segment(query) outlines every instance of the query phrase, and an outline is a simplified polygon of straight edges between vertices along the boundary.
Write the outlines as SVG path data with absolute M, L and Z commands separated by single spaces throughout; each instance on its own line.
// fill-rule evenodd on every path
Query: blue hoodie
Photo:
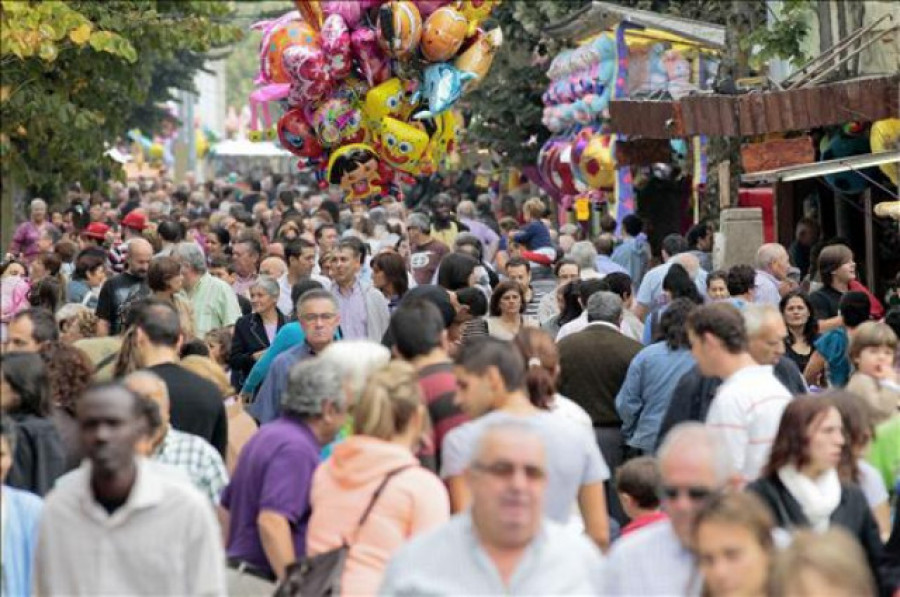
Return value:
M 641 281 L 648 268 L 650 257 L 650 248 L 645 235 L 642 233 L 636 237 L 624 239 L 621 244 L 616 247 L 611 256 L 612 261 L 624 268 L 632 279 L 633 286 L 636 288 L 640 286 Z

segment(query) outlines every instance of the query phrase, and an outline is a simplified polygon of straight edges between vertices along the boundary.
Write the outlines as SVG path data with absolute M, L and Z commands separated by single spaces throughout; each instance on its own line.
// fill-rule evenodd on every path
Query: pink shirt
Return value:
M 436 475 L 421 467 L 411 451 L 401 446 L 367 436 L 351 436 L 335 447 L 332 457 L 321 464 L 314 475 L 310 501 L 312 513 L 307 532 L 307 556 L 313 556 L 339 547 L 343 537 L 351 546 L 341 584 L 343 595 L 376 595 L 390 556 L 413 536 L 446 522 L 449 518 L 449 499 L 444 485 Z M 414 465 L 391 478 L 376 503 L 365 524 L 355 537 L 357 524 L 376 489 L 388 472 L 406 465 Z

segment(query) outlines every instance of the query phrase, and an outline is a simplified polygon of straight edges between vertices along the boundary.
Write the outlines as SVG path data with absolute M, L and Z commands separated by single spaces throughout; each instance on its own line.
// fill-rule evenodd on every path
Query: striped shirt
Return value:
M 720 431 L 723 443 L 735 469 L 746 483 L 755 480 L 768 460 L 772 444 L 777 433 L 783 412 L 791 398 L 791 393 L 774 375 L 772 366 L 757 365 L 743 368 L 730 376 L 719 388 L 708 412 L 706 423 L 709 427 Z
M 437 363 L 422 368 L 419 372 L 419 383 L 428 411 L 431 423 L 432 434 L 430 450 L 425 451 L 425 455 L 433 454 L 435 462 L 435 471 L 440 470 L 440 451 L 445 435 L 454 428 L 468 421 L 468 418 L 455 403 L 457 381 L 453 368 L 453 364 L 449 360 L 444 363 Z

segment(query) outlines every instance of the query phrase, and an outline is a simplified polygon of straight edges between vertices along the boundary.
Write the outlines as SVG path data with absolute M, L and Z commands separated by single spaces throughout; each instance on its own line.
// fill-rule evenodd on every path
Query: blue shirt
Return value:
M 841 327 L 822 334 L 814 343 L 814 349 L 821 354 L 827 365 L 827 376 L 830 387 L 843 387 L 848 383 L 851 372 L 851 364 L 848 356 L 849 338 L 845 328 Z
M 2 552 L 2 594 L 11 596 L 32 595 L 32 567 L 43 503 L 39 497 L 29 492 L 14 488 L 4 484 L 2 488 Z
M 552 243 L 549 231 L 543 223 L 537 220 L 533 220 L 525 225 L 523 229 L 514 235 L 513 240 L 517 243 L 524 245 L 527 249 L 532 251 L 543 248 L 552 248 Z
M 681 377 L 694 366 L 695 361 L 689 349 L 672 350 L 665 342 L 658 342 L 641 350 L 631 362 L 624 382 L 615 400 L 617 411 L 623 422 L 622 433 L 627 445 L 640 449 L 646 452 L 652 452 L 656 444 L 661 423 L 670 403 L 673 391 Z
M 630 274 L 626 269 L 612 260 L 610 256 L 604 255 L 598 255 L 595 261 L 595 270 L 604 276 L 613 273 L 621 273 Z
M 293 365 L 314 355 L 308 343 L 304 342 L 289 349 L 274 359 L 256 399 L 246 410 L 262 425 L 275 419 L 279 415 L 282 395 L 286 388 L 289 370 Z
M 635 288 L 639 287 L 649 264 L 650 254 L 649 246 L 643 234 L 635 238 L 626 238 L 614 250 L 611 257 L 611 260 L 621 266 L 632 279 L 632 283 Z
M 653 268 L 646 273 L 638 289 L 636 296 L 637 302 L 651 309 L 659 304 L 659 299 L 663 292 L 663 282 L 673 262 L 671 260 Z M 707 293 L 706 288 L 707 272 L 701 268 L 694 279 L 694 283 L 699 292 L 702 297 L 706 297 Z

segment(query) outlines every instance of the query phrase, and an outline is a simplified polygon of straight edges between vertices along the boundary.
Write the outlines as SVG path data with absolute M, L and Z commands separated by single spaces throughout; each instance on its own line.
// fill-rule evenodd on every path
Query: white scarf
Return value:
M 812 528 L 819 533 L 828 530 L 831 515 L 837 507 L 841 498 L 842 490 L 836 469 L 830 469 L 814 480 L 801 473 L 792 465 L 786 465 L 778 470 L 778 477 L 800 505 L 804 514 L 809 521 Z

